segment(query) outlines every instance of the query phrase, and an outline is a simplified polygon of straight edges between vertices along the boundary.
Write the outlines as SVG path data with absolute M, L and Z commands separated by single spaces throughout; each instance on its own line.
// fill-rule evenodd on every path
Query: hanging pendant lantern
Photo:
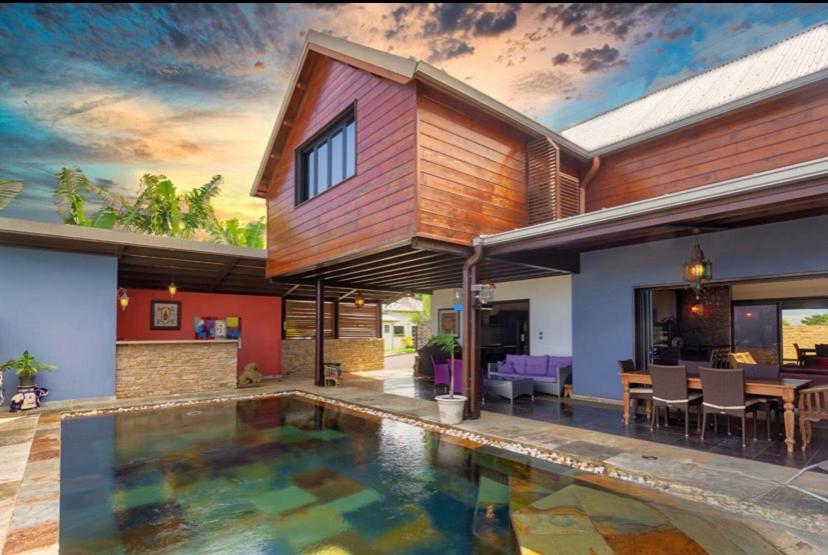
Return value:
M 174 282 L 170 282 L 169 286 L 168 284 L 168 289 L 170 296 L 174 296 L 175 295 L 177 291 L 177 287 L 175 283 Z
M 697 240 L 691 252 L 690 259 L 686 261 L 683 267 L 683 279 L 697 290 L 701 289 L 704 284 L 712 279 L 712 263 L 706 258 Z
M 362 293 L 358 291 L 354 299 L 354 304 L 356 308 L 360 309 L 364 306 L 366 301 Z

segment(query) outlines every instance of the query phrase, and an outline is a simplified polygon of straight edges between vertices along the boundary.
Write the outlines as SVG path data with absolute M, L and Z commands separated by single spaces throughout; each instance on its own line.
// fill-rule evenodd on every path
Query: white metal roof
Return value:
M 650 94 L 564 130 L 561 134 L 571 141 L 598 155 L 696 122 L 828 77 L 828 23 L 823 23 L 775 44 Z

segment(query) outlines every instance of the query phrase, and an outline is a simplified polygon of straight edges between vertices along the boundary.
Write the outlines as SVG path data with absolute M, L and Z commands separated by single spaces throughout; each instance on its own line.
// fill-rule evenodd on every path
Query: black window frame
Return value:
M 295 150 L 295 207 L 303 204 L 348 181 L 357 175 L 357 152 L 356 103 L 354 102 L 341 112 Z M 324 145 L 327 145 L 328 158 L 327 163 L 327 176 L 328 184 L 324 191 L 313 194 L 307 181 L 307 172 L 305 166 L 305 161 L 308 154 Z M 333 174 L 331 164 L 332 157 L 331 144 L 333 137 L 341 131 L 342 133 L 343 148 L 342 165 L 342 179 L 336 183 L 331 183 Z M 348 164 L 347 129 L 352 122 L 354 126 L 354 134 L 353 175 L 347 175 Z M 315 168 L 314 173 L 319 173 Z M 317 163 L 314 156 L 313 161 Z

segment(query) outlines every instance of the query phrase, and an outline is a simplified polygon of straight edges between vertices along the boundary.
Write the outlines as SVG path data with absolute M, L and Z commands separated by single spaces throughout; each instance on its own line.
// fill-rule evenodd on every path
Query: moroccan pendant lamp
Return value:
M 696 291 L 697 297 L 704 284 L 712 279 L 712 262 L 706 259 L 697 239 L 692 249 L 690 257 L 685 263 L 683 267 L 683 279 Z

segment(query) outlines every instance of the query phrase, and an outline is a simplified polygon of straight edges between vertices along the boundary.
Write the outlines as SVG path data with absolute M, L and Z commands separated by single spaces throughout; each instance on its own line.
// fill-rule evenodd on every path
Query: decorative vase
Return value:
M 48 395 L 48 389 L 41 387 L 35 386 L 35 376 L 20 376 L 16 395 L 11 396 L 10 403 L 10 411 L 15 412 L 39 408 L 41 404 L 41 399 Z
M 467 400 L 466 396 L 456 395 L 452 396 L 448 395 L 441 395 L 435 397 L 438 404 L 439 414 L 441 423 L 452 425 L 462 423 L 465 404 Z

